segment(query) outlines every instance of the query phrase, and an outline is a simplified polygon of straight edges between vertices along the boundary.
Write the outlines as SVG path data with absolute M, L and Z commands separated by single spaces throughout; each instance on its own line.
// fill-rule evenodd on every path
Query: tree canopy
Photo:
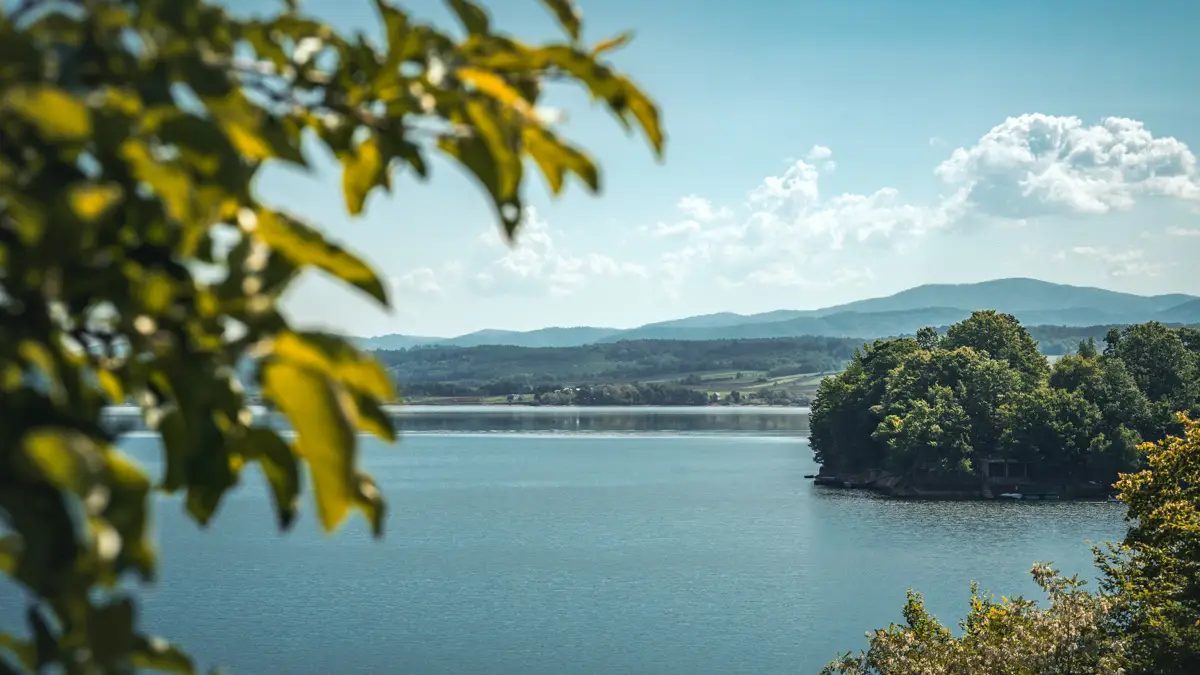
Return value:
M 1031 574 L 1050 602 L 1045 607 L 1022 597 L 996 601 L 973 588 L 969 611 L 956 635 L 926 612 L 920 595 L 910 590 L 903 612 L 905 621 L 868 634 L 868 648 L 857 654 L 846 653 L 826 666 L 825 675 L 910 675 L 1000 673 L 1019 675 L 1191 675 L 1200 669 L 1200 475 L 1200 423 L 1179 414 L 1180 433 L 1140 447 L 1147 468 L 1121 477 L 1116 486 L 1131 525 L 1123 542 L 1095 552 L 1102 585 L 1090 593 L 1078 577 L 1065 578 L 1043 563 L 1035 565 Z
M 527 159 L 557 194 L 571 176 L 598 192 L 602 180 L 593 159 L 560 136 L 539 104 L 549 83 L 580 84 L 626 128 L 638 127 L 660 156 L 665 142 L 657 107 L 632 81 L 604 60 L 629 34 L 588 46 L 572 0 L 542 0 L 562 28 L 562 40 L 533 45 L 499 31 L 483 8 L 470 0 L 448 0 L 461 26 L 452 32 L 419 22 L 387 0 L 374 0 L 385 41 L 340 32 L 312 18 L 289 0 L 273 16 L 240 16 L 209 0 L 25 0 L 0 5 L 0 519 L 0 567 L 27 591 L 30 638 L 0 637 L 2 670 L 60 668 L 69 673 L 131 672 L 135 667 L 190 672 L 193 664 L 184 653 L 141 631 L 127 576 L 154 579 L 156 554 L 148 525 L 152 492 L 184 492 L 187 513 L 207 525 L 248 462 L 261 464 L 273 492 L 281 529 L 295 522 L 305 469 L 311 476 L 320 523 L 332 530 L 353 510 L 362 511 L 381 535 L 386 511 L 379 488 L 356 465 L 357 430 L 391 440 L 395 433 L 381 406 L 397 397 L 385 370 L 339 336 L 292 327 L 276 304 L 298 275 L 316 269 L 388 306 L 387 288 L 364 261 L 325 236 L 320 227 L 256 194 L 253 182 L 264 166 L 280 163 L 306 168 L 322 146 L 340 165 L 346 209 L 359 215 L 375 192 L 393 190 L 397 175 L 428 176 L 430 154 L 441 153 L 475 177 L 510 238 L 522 222 Z M 161 433 L 166 472 L 151 478 L 119 450 L 98 422 L 102 407 L 132 400 L 142 407 L 147 423 Z M 293 443 L 252 422 L 238 370 L 289 418 L 298 435 Z
M 1188 346 L 1192 333 L 1151 322 L 1110 331 L 1103 354 L 1090 339 L 1081 342 L 1077 352 L 1057 360 L 1052 368 L 1028 332 L 1012 316 L 984 310 L 949 328 L 943 337 L 931 329 L 922 330 L 915 339 L 878 340 L 856 353 L 843 373 L 823 380 L 813 403 L 811 442 L 818 462 L 831 472 L 858 473 L 879 469 L 899 476 L 971 478 L 979 475 L 981 459 L 1005 459 L 1029 462 L 1038 478 L 1058 486 L 1091 482 L 1110 486 L 1120 473 L 1136 469 L 1140 460 L 1135 448 L 1144 440 L 1156 441 L 1180 430 L 1174 411 L 1194 411 L 1200 403 L 1196 381 L 1200 356 Z

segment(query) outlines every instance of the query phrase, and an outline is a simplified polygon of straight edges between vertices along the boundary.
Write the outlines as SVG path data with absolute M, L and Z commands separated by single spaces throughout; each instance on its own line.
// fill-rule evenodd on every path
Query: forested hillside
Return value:
M 861 340 L 845 338 L 802 337 L 777 339 L 704 341 L 634 341 L 563 348 L 531 348 L 504 346 L 485 346 L 466 348 L 419 348 L 402 351 L 380 351 L 375 354 L 394 375 L 408 393 L 433 391 L 438 384 L 444 396 L 471 395 L 480 390 L 491 395 L 530 391 L 539 386 L 626 382 L 673 377 L 684 378 L 693 373 L 719 371 L 739 371 L 769 373 L 775 376 L 839 370 L 861 344 Z

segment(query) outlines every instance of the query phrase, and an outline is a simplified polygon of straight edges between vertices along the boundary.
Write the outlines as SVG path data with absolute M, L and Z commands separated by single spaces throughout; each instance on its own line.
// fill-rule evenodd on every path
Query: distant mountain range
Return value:
M 360 339 L 360 345 L 371 350 L 393 350 L 424 346 L 456 346 L 507 345 L 529 347 L 568 347 L 625 340 L 654 339 L 699 340 L 816 336 L 871 338 L 911 334 L 923 326 L 945 326 L 961 320 L 977 309 L 994 309 L 1015 315 L 1024 325 L 1085 326 L 1139 323 L 1149 321 L 1182 324 L 1200 324 L 1200 297 L 1183 294 L 1142 296 L 1097 288 L 1072 286 L 1022 278 L 1012 278 L 969 284 L 935 284 L 919 286 L 885 297 L 868 299 L 816 310 L 781 310 L 749 315 L 718 313 L 653 323 L 630 329 L 591 327 L 554 327 L 524 332 L 495 330 L 483 330 L 452 338 L 425 337 L 396 334 Z

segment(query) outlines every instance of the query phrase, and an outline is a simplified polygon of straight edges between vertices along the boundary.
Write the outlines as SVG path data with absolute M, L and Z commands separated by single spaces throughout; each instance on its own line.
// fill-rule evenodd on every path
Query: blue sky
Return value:
M 327 160 L 311 176 L 272 168 L 259 181 L 263 197 L 316 220 L 329 234 L 365 256 L 392 283 L 395 311 L 383 314 L 351 291 L 318 278 L 304 279 L 287 303 L 293 317 L 365 336 L 390 332 L 449 336 L 483 328 L 529 329 L 550 325 L 628 326 L 700 313 L 818 307 L 895 292 L 919 284 L 1022 276 L 1143 293 L 1200 292 L 1200 177 L 1193 148 L 1200 148 L 1200 53 L 1193 48 L 1200 4 L 1180 2 L 953 2 L 582 0 L 586 38 L 594 43 L 628 27 L 638 37 L 613 59 L 660 103 L 669 140 L 663 164 L 573 89 L 556 93 L 551 101 L 569 113 L 564 133 L 591 150 L 604 169 L 604 193 L 597 198 L 572 185 L 560 200 L 549 199 L 539 177 L 530 182 L 526 200 L 534 207 L 514 249 L 503 245 L 483 193 L 451 165 L 437 163 L 430 183 L 401 180 L 394 196 L 372 198 L 365 216 L 351 220 L 340 203 L 340 178 Z M 552 37 L 554 26 L 538 0 L 493 0 L 487 4 L 500 27 L 525 38 Z M 304 7 L 344 28 L 370 27 L 375 18 L 367 0 L 306 0 Z M 402 2 L 419 17 L 443 23 L 450 18 L 439 0 Z

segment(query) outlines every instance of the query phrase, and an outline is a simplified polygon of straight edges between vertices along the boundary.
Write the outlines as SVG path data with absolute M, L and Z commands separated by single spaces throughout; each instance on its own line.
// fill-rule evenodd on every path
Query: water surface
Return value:
M 413 423 L 397 448 L 369 443 L 362 460 L 386 491 L 392 508 L 386 541 L 372 541 L 357 518 L 333 538 L 319 534 L 309 512 L 286 537 L 273 533 L 269 501 L 256 472 L 226 502 L 212 530 L 203 533 L 184 518 L 176 498 L 159 505 L 163 581 L 146 606 L 145 621 L 161 634 L 182 639 L 206 664 L 221 663 L 232 673 L 450 673 L 503 674 L 620 673 L 685 674 L 814 672 L 839 651 L 863 645 L 863 632 L 899 619 L 906 588 L 924 591 L 930 608 L 952 624 L 962 614 L 972 579 L 1004 595 L 1035 590 L 1026 573 L 1034 560 L 1049 560 L 1070 571 L 1091 573 L 1087 540 L 1117 539 L 1124 531 L 1121 506 L 1107 503 L 933 503 L 889 501 L 866 494 L 816 488 L 802 476 L 816 471 L 805 439 L 807 416 L 780 409 L 709 412 L 617 410 L 609 429 L 598 412 L 582 414 L 588 433 L 572 433 L 560 414 L 434 411 L 433 421 Z M 130 451 L 154 467 L 157 440 L 142 436 L 127 440 Z M 0 588 L 0 619 L 10 625 L 19 614 L 18 599 L 9 588 Z M 511 414 L 524 420 L 515 434 Z

